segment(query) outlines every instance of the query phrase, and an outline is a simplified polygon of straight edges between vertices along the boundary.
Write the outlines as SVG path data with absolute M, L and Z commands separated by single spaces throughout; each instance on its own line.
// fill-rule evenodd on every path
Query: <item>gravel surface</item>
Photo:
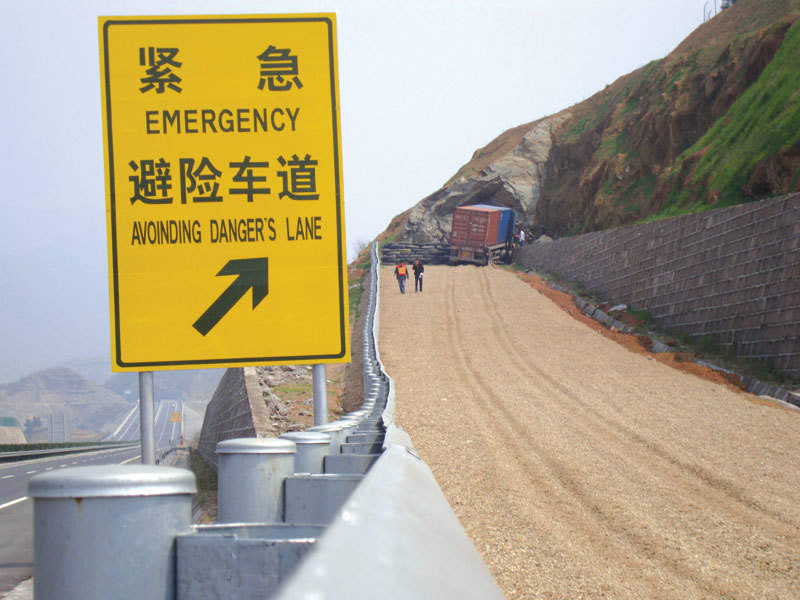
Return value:
M 390 266 L 381 269 L 380 353 L 396 384 L 398 425 L 406 429 L 507 598 L 800 598 L 800 413 L 785 410 L 724 385 L 682 373 L 644 355 L 627 350 L 567 314 L 512 273 L 496 268 L 426 266 L 424 292 L 400 294 Z

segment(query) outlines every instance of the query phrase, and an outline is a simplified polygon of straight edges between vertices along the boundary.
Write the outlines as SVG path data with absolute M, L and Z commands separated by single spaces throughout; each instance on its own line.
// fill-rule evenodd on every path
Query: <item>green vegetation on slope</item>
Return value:
M 665 58 L 652 61 L 606 86 L 603 90 L 555 115 L 509 129 L 482 148 L 445 184 L 445 188 L 461 178 L 486 178 L 486 168 L 510 154 L 523 143 L 524 136 L 541 123 L 550 128 L 552 143 L 534 214 L 526 216 L 533 225 L 542 225 L 552 237 L 580 234 L 633 223 L 736 204 L 800 190 L 800 25 L 800 0 L 739 0 L 735 5 L 702 24 Z M 404 235 L 408 212 L 397 216 L 379 239 L 383 242 Z
M 686 161 L 694 157 L 699 157 L 690 180 L 692 185 L 674 193 L 660 215 L 667 216 L 713 207 L 707 203 L 684 204 L 691 198 L 693 189 L 708 189 L 707 195 L 718 194 L 719 198 L 714 207 L 731 205 L 747 200 L 744 190 L 757 164 L 800 142 L 800 21 L 792 26 L 775 56 L 756 81 L 736 101 L 722 118 L 718 119 L 708 132 L 677 159 L 673 174 L 681 171 Z
M 553 156 L 537 207 L 536 219 L 556 236 L 579 234 L 632 223 L 644 218 L 650 220 L 735 204 L 800 190 L 800 30 L 800 0 L 740 0 L 735 6 L 700 26 L 676 50 L 663 59 L 650 62 L 563 113 L 567 117 L 554 131 Z

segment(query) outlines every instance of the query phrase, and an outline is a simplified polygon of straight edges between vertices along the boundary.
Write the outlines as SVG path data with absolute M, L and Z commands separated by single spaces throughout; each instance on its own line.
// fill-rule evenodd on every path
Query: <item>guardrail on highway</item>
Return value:
M 34 582 L 37 600 L 99 599 L 128 598 L 132 589 L 140 599 L 276 598 L 283 600 L 306 598 L 476 598 L 502 598 L 502 594 L 446 500 L 427 465 L 418 456 L 408 435 L 394 424 L 394 384 L 383 370 L 377 345 L 379 326 L 377 244 L 373 244 L 368 313 L 363 334 L 365 397 L 362 407 L 337 421 L 276 439 L 244 438 L 219 442 L 219 523 L 203 526 L 191 526 L 191 496 L 195 490 L 194 479 L 187 470 L 152 466 L 80 467 L 50 472 L 31 478 L 29 493 L 34 500 Z
M 65 448 L 58 448 L 0 453 L 0 463 L 34 459 L 61 455 L 91 452 L 101 450 L 125 448 L 140 444 L 137 442 L 133 443 L 107 444 L 102 445 L 80 446 Z
M 430 599 L 453 598 L 503 598 L 501 592 L 442 493 L 429 468 L 418 456 L 408 435 L 394 424 L 395 391 L 392 379 L 383 369 L 378 348 L 379 324 L 379 271 L 378 244 L 374 241 L 372 251 L 369 304 L 363 340 L 366 390 L 377 381 L 385 381 L 385 407 L 381 416 L 386 432 L 383 453 L 362 482 L 346 502 L 316 548 L 299 567 L 280 595 L 280 599 L 365 597 Z

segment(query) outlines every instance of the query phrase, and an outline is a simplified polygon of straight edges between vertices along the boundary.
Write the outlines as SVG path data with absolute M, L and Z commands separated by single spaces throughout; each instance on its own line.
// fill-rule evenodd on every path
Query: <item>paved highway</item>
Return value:
M 32 575 L 33 545 L 33 503 L 27 496 L 28 481 L 36 474 L 70 467 L 91 465 L 140 463 L 141 459 L 140 447 L 136 446 L 125 450 L 108 450 L 20 462 L 0 464 L 0 538 L 3 542 L 0 546 L 0 596 L 4 594 Z M 170 413 L 182 412 L 182 403 L 178 400 L 164 400 L 156 403 L 154 416 L 156 459 L 171 447 L 180 444 L 183 422 L 170 422 Z M 112 435 L 110 440 L 138 442 L 140 435 L 138 404 L 126 414 Z
M 140 461 L 140 452 L 138 446 L 128 449 L 114 449 L 20 462 L 0 464 L 0 539 L 4 541 L 0 546 L 0 594 L 4 594 L 32 575 L 33 543 L 33 503 L 27 496 L 28 480 L 37 474 L 75 466 L 136 463 Z
M 180 436 L 183 435 L 182 422 L 170 422 L 170 414 L 174 412 L 182 413 L 182 402 L 178 400 L 163 400 L 155 403 L 154 411 L 156 456 L 172 446 L 179 445 Z M 139 412 L 138 404 L 128 412 L 108 439 L 112 441 L 138 441 L 140 437 Z
M 166 400 L 158 403 L 154 416 L 155 424 L 155 429 L 156 451 L 163 450 L 179 445 L 181 435 L 183 435 L 183 421 L 171 422 L 170 417 L 171 413 L 182 413 L 182 402 L 178 400 Z

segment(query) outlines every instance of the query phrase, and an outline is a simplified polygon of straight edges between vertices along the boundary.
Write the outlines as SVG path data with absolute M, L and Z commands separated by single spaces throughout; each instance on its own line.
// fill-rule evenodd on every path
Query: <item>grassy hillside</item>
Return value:
M 798 189 L 800 174 L 800 20 L 788 31 L 776 55 L 754 83 L 742 94 L 725 114 L 690 148 L 679 156 L 668 176 L 670 190 L 668 200 L 658 215 L 667 216 L 683 212 L 736 204 L 752 199 Z
M 800 0 L 743 0 L 700 27 L 665 59 L 654 61 L 614 82 L 592 97 L 562 113 L 568 116 L 556 133 L 545 189 L 537 209 L 537 219 L 556 235 L 566 235 L 744 202 L 800 189 L 800 23 Z M 512 129 L 483 150 L 488 151 L 507 145 L 497 142 L 516 135 Z
M 800 191 L 800 0 L 740 0 L 700 26 L 665 58 L 651 62 L 609 84 L 595 95 L 557 114 L 509 129 L 476 152 L 441 189 L 421 202 L 434 205 L 450 186 L 462 181 L 469 189 L 464 201 L 486 197 L 517 209 L 535 232 L 540 225 L 554 238 L 715 208 Z M 519 161 L 518 148 L 537 125 L 551 132 L 552 144 L 536 166 L 538 199 L 525 205 L 498 173 L 516 168 L 509 163 Z M 380 239 L 390 241 L 407 230 L 410 210 L 396 217 Z M 453 206 L 440 205 L 431 220 Z

